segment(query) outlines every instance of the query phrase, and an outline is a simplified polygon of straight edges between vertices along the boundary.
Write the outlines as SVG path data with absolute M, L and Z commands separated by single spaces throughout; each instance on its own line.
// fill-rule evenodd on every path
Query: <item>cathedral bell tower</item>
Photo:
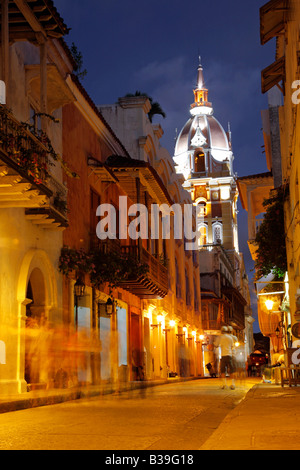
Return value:
M 194 101 L 190 108 L 190 118 L 184 126 L 177 139 L 175 148 L 174 159 L 176 166 L 176 171 L 184 176 L 184 188 L 190 192 L 195 206 L 200 206 L 200 214 L 198 222 L 198 229 L 200 233 L 200 248 L 204 246 L 222 245 L 232 256 L 239 252 L 237 224 L 237 205 L 238 193 L 233 168 L 233 158 L 230 129 L 227 134 L 214 116 L 213 104 L 208 100 L 208 90 L 205 84 L 202 66 L 199 62 L 197 77 L 197 83 L 194 92 Z

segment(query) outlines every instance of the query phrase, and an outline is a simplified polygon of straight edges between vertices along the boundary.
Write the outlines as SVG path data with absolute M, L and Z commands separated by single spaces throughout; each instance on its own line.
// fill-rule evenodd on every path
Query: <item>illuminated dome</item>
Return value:
M 175 157 L 179 157 L 189 151 L 200 147 L 209 150 L 212 156 L 216 161 L 223 162 L 232 158 L 231 146 L 228 137 L 220 123 L 213 116 L 203 115 L 199 115 L 188 119 L 190 120 L 186 123 L 178 137 L 175 148 Z
M 227 163 L 230 173 L 232 169 L 231 165 L 233 158 L 231 147 L 230 132 L 226 133 L 221 125 L 213 115 L 214 111 L 212 105 L 208 100 L 208 90 L 205 85 L 202 65 L 199 65 L 198 70 L 197 86 L 194 90 L 195 99 L 190 110 L 191 117 L 187 122 L 181 131 L 177 139 L 175 149 L 174 160 L 177 167 L 176 171 L 183 174 L 186 179 L 190 178 L 192 173 L 210 173 L 214 171 L 223 171 L 220 165 Z M 198 164 L 201 156 L 203 157 L 203 162 L 202 166 Z

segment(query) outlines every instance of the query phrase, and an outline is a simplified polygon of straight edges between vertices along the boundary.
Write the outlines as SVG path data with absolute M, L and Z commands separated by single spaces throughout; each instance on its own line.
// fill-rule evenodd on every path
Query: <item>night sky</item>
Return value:
M 201 55 L 206 85 L 209 90 L 209 98 L 214 108 L 214 115 L 226 130 L 230 121 L 234 157 L 234 170 L 240 176 L 268 171 L 263 146 L 261 110 L 267 108 L 267 96 L 261 94 L 261 70 L 273 62 L 275 57 L 275 40 L 270 41 L 266 46 L 260 46 L 259 8 L 267 2 L 263 0 L 103 0 L 54 0 L 55 5 L 71 32 L 65 39 L 69 46 L 74 42 L 83 55 L 84 67 L 88 72 L 82 83 L 93 100 L 97 105 L 112 104 L 120 97 L 138 90 L 144 92 L 160 103 L 167 116 L 154 118 L 154 122 L 161 124 L 165 133 L 160 142 L 173 156 L 176 130 L 180 131 L 189 118 L 190 104 L 194 101 L 193 90 L 197 79 L 198 56 Z M 249 280 L 253 278 L 253 264 L 248 248 L 247 213 L 239 206 L 239 225 L 240 249 L 244 254 Z M 254 325 L 254 332 L 260 331 L 257 320 Z M 256 308 L 253 304 L 254 315 L 257 319 Z

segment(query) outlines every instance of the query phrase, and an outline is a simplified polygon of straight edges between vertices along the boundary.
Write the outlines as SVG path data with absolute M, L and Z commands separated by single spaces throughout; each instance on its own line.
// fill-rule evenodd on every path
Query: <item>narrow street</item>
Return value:
M 258 379 L 248 379 L 244 382 L 237 382 L 236 390 L 220 390 L 220 379 L 208 379 L 163 385 L 155 387 L 99 397 L 87 400 L 79 400 L 57 405 L 24 410 L 0 415 L 0 450 L 147 450 L 198 450 L 218 427 L 227 415 L 245 396 L 248 391 Z

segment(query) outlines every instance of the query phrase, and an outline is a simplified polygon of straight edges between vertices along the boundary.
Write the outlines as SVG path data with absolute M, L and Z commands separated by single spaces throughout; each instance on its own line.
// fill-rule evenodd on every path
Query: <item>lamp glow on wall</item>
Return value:
M 157 327 L 161 326 L 162 323 L 164 319 L 164 316 L 160 314 L 158 315 L 157 316 L 157 324 L 151 324 L 151 328 L 159 328 Z
M 174 326 L 175 328 L 176 322 L 174 320 L 170 320 L 169 325 L 169 326 L 173 328 Z

